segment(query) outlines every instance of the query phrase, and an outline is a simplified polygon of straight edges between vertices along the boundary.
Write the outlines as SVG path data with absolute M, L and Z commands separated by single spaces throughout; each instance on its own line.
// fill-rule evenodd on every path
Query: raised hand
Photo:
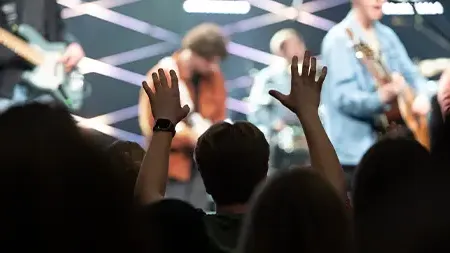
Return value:
M 166 76 L 163 69 L 159 69 L 157 73 L 152 73 L 152 79 L 154 87 L 154 92 L 145 81 L 142 84 L 143 87 L 149 99 L 153 116 L 155 120 L 160 119 L 166 119 L 170 120 L 173 124 L 177 124 L 187 116 L 190 110 L 189 106 L 185 105 L 181 108 L 180 100 L 180 96 L 178 84 L 178 78 L 174 70 L 170 70 L 171 86 L 169 86 Z
M 275 90 L 270 90 L 269 94 L 279 101 L 290 110 L 298 115 L 298 116 L 313 113 L 318 114 L 318 107 L 320 103 L 320 96 L 322 85 L 325 79 L 327 70 L 326 67 L 322 68 L 321 74 L 318 80 L 315 80 L 316 74 L 316 58 L 312 57 L 309 51 L 306 51 L 304 57 L 301 76 L 298 71 L 298 57 L 294 56 L 292 60 L 291 69 L 291 90 L 289 95 L 285 95 Z

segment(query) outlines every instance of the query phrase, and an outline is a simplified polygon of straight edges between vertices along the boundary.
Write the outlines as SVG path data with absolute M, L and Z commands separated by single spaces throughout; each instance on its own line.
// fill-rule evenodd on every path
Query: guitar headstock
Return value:
M 370 46 L 363 42 L 356 39 L 351 29 L 347 27 L 346 32 L 348 36 L 352 42 L 355 50 L 356 57 L 360 59 L 363 58 L 370 59 L 368 60 L 373 60 L 375 59 L 375 55 L 374 51 L 370 48 Z

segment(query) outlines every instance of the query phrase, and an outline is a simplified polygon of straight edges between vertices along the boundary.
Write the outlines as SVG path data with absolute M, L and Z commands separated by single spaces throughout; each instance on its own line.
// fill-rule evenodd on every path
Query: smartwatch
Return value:
M 153 132 L 168 132 L 172 133 L 172 136 L 175 136 L 176 130 L 175 131 L 175 126 L 170 120 L 166 119 L 157 119 L 153 128 Z

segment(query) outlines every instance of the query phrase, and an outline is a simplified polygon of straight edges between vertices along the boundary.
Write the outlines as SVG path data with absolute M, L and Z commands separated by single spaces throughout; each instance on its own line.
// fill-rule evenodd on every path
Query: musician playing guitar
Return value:
M 54 42 L 65 42 L 67 45 L 64 52 L 59 59 L 64 65 L 66 72 L 70 72 L 85 55 L 81 46 L 77 43 L 73 37 L 66 32 L 64 24 L 60 14 L 60 9 L 55 0 L 0 0 L 0 27 L 6 30 L 11 31 L 24 23 L 42 35 L 47 41 Z M 46 96 L 48 93 L 42 90 L 37 89 L 22 79 L 22 75 L 24 71 L 30 69 L 30 65 L 9 48 L 0 44 L 0 111 L 3 111 L 12 105 L 30 100 L 47 100 Z
M 430 109 L 430 101 L 431 93 L 427 86 L 427 80 L 420 75 L 418 70 L 409 57 L 402 43 L 393 30 L 379 22 L 382 16 L 382 6 L 385 1 L 381 0 L 352 0 L 352 9 L 344 20 L 330 30 L 323 40 L 322 47 L 322 59 L 328 68 L 328 75 L 322 90 L 322 101 L 325 112 L 324 121 L 327 133 L 333 144 L 344 170 L 350 176 L 364 154 L 377 140 L 379 126 L 388 126 L 391 114 L 399 107 L 396 119 L 404 120 L 408 127 L 413 126 L 411 130 L 415 136 L 424 146 L 428 145 L 429 140 L 419 140 L 418 135 L 426 136 L 427 127 L 426 117 Z M 371 50 L 358 50 L 362 48 Z
M 271 169 L 286 169 L 290 167 L 294 164 L 300 166 L 305 166 L 310 164 L 310 158 L 305 136 L 296 116 L 278 101 L 269 95 L 268 91 L 275 88 L 281 92 L 289 92 L 290 86 L 290 65 L 293 56 L 297 56 L 302 59 L 306 47 L 302 36 L 294 29 L 286 28 L 276 32 L 272 37 L 270 41 L 270 48 L 272 53 L 280 57 L 279 61 L 276 61 L 267 67 L 259 71 L 254 77 L 254 82 L 248 99 L 254 111 L 248 115 L 248 120 L 259 128 L 265 135 L 271 147 L 271 160 L 270 158 Z
M 225 120 L 226 116 L 226 98 L 225 81 L 219 64 L 227 55 L 227 39 L 218 25 L 208 23 L 204 23 L 196 26 L 187 32 L 182 41 L 182 47 L 171 56 L 162 58 L 148 73 L 147 81 L 154 90 L 151 74 L 161 69 L 168 75 L 169 70 L 174 70 L 179 78 L 179 87 L 181 103 L 189 105 L 191 111 L 184 121 L 177 124 L 176 134 L 171 144 L 168 175 L 170 179 L 167 186 L 166 197 L 182 199 L 189 202 L 197 208 L 207 208 L 207 195 L 198 170 L 193 167 L 193 153 L 198 137 L 214 123 Z M 149 141 L 152 136 L 154 127 L 158 127 L 158 121 L 153 118 L 151 107 L 146 93 L 142 88 L 139 98 L 139 122 L 142 133 Z

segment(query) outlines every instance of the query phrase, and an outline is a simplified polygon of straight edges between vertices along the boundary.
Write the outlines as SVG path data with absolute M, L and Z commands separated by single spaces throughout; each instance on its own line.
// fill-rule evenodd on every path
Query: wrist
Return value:
M 173 134 L 171 132 L 165 131 L 156 131 L 153 133 L 153 137 L 159 136 L 160 137 L 166 137 L 171 139 L 173 138 Z
M 155 123 L 153 127 L 153 132 L 156 133 L 161 133 L 159 132 L 167 133 L 172 135 L 172 137 L 175 136 L 176 132 L 176 128 L 173 120 L 166 118 L 161 118 L 163 117 L 155 119 Z
M 296 115 L 300 121 L 306 121 L 319 119 L 319 113 L 318 108 L 316 109 L 298 110 L 298 111 L 296 114 Z

